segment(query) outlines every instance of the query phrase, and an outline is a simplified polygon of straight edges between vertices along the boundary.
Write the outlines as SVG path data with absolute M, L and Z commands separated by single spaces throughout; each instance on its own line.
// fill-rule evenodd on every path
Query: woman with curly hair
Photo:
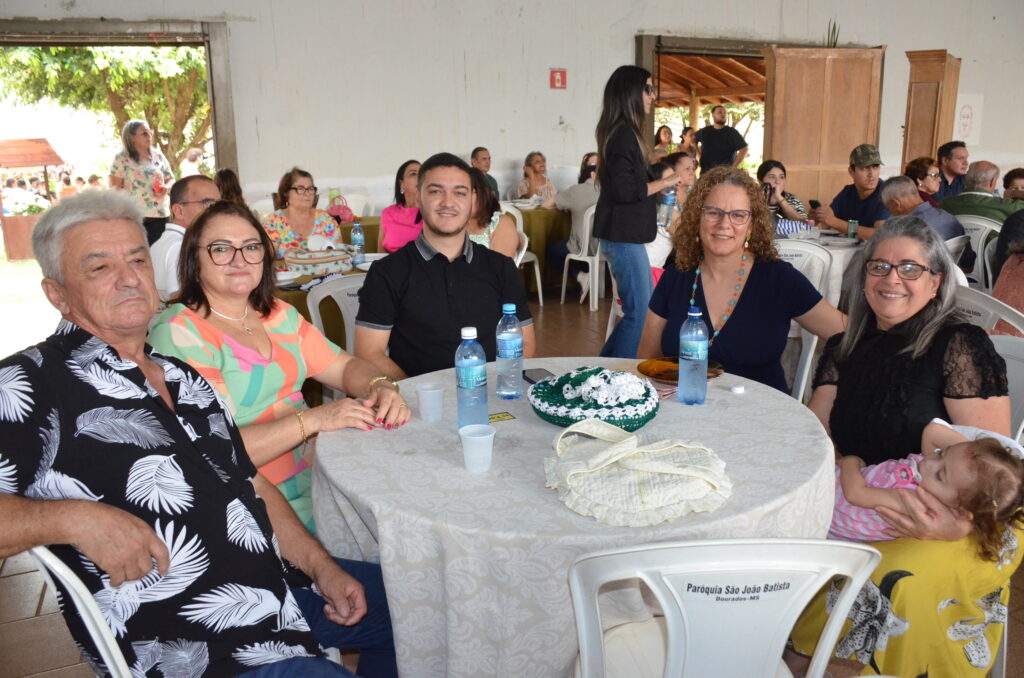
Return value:
M 698 306 L 711 333 L 709 358 L 722 364 L 727 371 L 788 392 L 781 361 L 792 319 L 824 340 L 844 330 L 844 316 L 826 301 L 802 274 L 786 262 L 780 261 L 772 240 L 772 227 L 764 194 L 756 182 L 742 170 L 724 165 L 702 175 L 687 199 L 674 237 L 675 267 L 667 268 L 651 298 L 637 356 L 641 358 L 678 355 L 678 332 L 690 306 Z

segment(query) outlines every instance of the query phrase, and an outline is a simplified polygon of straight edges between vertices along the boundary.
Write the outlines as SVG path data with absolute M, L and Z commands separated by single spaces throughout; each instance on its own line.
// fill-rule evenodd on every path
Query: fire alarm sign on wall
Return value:
M 566 89 L 567 81 L 566 69 L 552 68 L 550 71 L 550 89 Z

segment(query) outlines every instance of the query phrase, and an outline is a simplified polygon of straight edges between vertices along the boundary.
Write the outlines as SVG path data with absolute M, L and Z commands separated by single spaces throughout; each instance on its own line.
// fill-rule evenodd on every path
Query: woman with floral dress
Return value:
M 287 249 L 305 249 L 310 235 L 321 235 L 331 239 L 339 239 L 340 231 L 337 224 L 328 212 L 316 208 L 318 197 L 317 188 L 310 173 L 297 167 L 293 167 L 280 179 L 278 192 L 274 196 L 275 211 L 264 217 L 262 225 L 275 247 L 278 269 L 284 269 L 283 260 Z
M 139 202 L 144 211 L 144 224 L 150 246 L 162 235 L 166 222 L 170 216 L 169 195 L 170 188 L 174 181 L 174 176 L 166 158 L 152 142 L 152 132 L 144 120 L 132 119 L 123 126 L 121 137 L 123 149 L 116 154 L 112 162 L 109 183 L 112 188 L 126 191 Z

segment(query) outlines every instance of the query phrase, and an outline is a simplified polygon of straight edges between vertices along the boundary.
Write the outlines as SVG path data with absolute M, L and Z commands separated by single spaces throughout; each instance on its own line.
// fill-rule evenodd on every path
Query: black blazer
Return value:
M 647 196 L 647 184 L 649 180 L 649 165 L 634 134 L 627 125 L 621 124 L 612 132 L 598 170 L 600 192 L 595 214 L 594 233 L 596 237 L 616 242 L 635 243 L 647 243 L 653 241 L 656 235 L 657 193 Z

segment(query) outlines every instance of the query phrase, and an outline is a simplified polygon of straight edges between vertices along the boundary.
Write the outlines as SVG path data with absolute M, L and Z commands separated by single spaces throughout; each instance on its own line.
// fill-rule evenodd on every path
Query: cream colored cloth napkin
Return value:
M 637 435 L 597 419 L 585 419 L 567 428 L 554 440 L 555 456 L 545 460 L 546 486 L 557 490 L 562 501 L 573 511 L 615 526 L 642 526 L 653 525 L 694 512 L 714 511 L 731 496 L 732 484 L 725 472 L 725 463 L 710 449 L 671 440 L 646 441 Z

